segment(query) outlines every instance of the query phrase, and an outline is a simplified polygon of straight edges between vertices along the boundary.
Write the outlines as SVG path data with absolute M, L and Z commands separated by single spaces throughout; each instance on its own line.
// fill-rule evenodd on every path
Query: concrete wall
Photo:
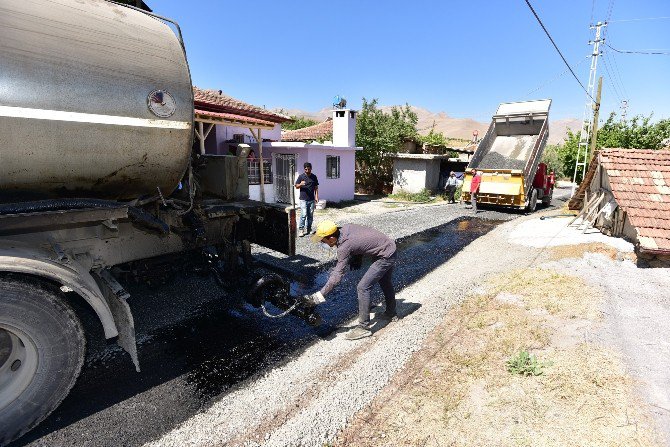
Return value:
M 397 193 L 401 190 L 412 193 L 417 193 L 426 188 L 432 191 L 436 190 L 439 182 L 440 168 L 440 159 L 410 159 L 396 158 L 394 162 L 393 177 L 394 175 L 393 188 L 393 194 Z
M 294 174 L 294 181 L 304 170 L 303 166 L 305 162 L 310 162 L 313 168 L 312 172 L 319 178 L 319 199 L 331 202 L 353 200 L 355 187 L 355 150 L 351 148 L 339 148 L 331 146 L 306 145 L 298 146 L 291 146 L 284 143 L 278 146 L 271 143 L 265 143 L 263 147 L 264 158 L 271 158 L 273 162 L 273 181 L 276 170 L 275 154 L 296 154 L 296 170 Z M 326 159 L 327 155 L 340 156 L 340 178 L 336 179 L 327 178 L 326 171 Z M 274 180 L 272 185 L 265 185 L 266 202 L 275 202 L 274 186 Z M 250 198 L 254 200 L 260 200 L 260 185 L 250 185 Z M 299 199 L 299 190 L 294 189 L 296 204 Z

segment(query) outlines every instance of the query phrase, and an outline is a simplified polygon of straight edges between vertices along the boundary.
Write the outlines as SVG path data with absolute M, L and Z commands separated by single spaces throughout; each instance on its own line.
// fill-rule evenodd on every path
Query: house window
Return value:
M 245 141 L 245 135 L 243 134 L 234 134 L 233 136 L 233 140 L 237 143 L 244 143 Z
M 330 156 L 329 154 L 326 158 L 326 177 L 332 179 L 336 179 L 340 178 L 340 156 Z
M 248 177 L 249 185 L 256 185 L 260 184 L 260 160 L 256 159 L 247 159 Z M 272 164 L 270 160 L 263 160 L 264 180 L 264 184 L 273 184 L 272 168 Z

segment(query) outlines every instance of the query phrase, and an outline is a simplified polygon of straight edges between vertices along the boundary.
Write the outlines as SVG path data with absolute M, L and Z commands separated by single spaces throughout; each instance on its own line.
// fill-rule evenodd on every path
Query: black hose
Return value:
M 109 200 L 80 198 L 72 199 L 56 199 L 4 204 L 0 204 L 0 215 L 41 212 L 69 210 L 92 208 L 117 208 L 123 206 L 127 206 L 130 219 L 136 224 L 150 230 L 156 231 L 161 234 L 169 234 L 169 227 L 166 223 L 140 208 L 129 206 L 123 203 Z

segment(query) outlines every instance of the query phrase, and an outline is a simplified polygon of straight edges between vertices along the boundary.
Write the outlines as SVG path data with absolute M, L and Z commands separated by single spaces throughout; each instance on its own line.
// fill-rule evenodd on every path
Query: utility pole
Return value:
M 603 76 L 599 78 L 596 100 L 594 106 L 593 125 L 593 129 L 592 131 L 590 149 L 589 153 L 593 154 L 595 151 L 597 140 L 597 136 L 599 115 L 599 111 L 601 102 L 601 97 Z
M 582 125 L 573 178 L 573 184 L 572 195 L 574 195 L 578 173 L 581 169 L 583 179 L 586 173 L 587 165 L 589 161 L 589 142 L 593 126 L 593 112 L 595 109 L 595 104 L 594 95 L 598 58 L 600 54 L 600 44 L 605 41 L 601 37 L 601 28 L 608 25 L 599 21 L 596 25 L 591 25 L 589 29 L 595 29 L 595 39 L 588 43 L 593 46 L 589 79 L 587 87 L 587 100 L 584 111 Z
M 625 122 L 627 114 L 628 102 L 627 100 L 622 100 L 621 106 L 620 107 L 622 111 L 621 112 L 621 122 Z

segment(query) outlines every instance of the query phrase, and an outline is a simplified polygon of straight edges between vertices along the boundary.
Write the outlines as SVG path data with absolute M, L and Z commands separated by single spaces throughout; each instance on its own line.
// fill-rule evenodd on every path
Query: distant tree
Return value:
M 282 130 L 295 130 L 300 129 L 318 124 L 318 122 L 312 119 L 307 118 L 303 116 L 301 117 L 295 116 L 291 116 L 292 122 L 286 122 L 281 124 Z
M 604 124 L 600 126 L 597 137 L 596 148 L 599 149 L 605 147 L 635 149 L 661 149 L 665 139 L 670 138 L 670 119 L 663 119 L 655 123 L 651 123 L 652 115 L 646 117 L 639 115 L 629 120 L 619 121 L 613 112 Z M 573 178 L 579 141 L 581 133 L 569 131 L 563 143 L 558 149 L 558 153 L 564 176 Z M 576 180 L 581 182 L 581 174 Z
M 549 168 L 553 170 L 558 178 L 562 178 L 565 177 L 562 164 L 560 152 L 562 146 L 555 144 L 548 144 L 545 149 L 541 161 L 545 163 Z
M 356 145 L 364 149 L 356 153 L 357 174 L 356 179 L 358 186 L 373 192 L 381 192 L 392 183 L 392 170 L 393 162 L 392 155 L 397 153 L 406 138 L 418 139 L 418 133 L 416 128 L 418 117 L 407 104 L 403 107 L 393 107 L 388 113 L 381 110 L 377 107 L 378 102 L 376 98 L 369 102 L 363 97 L 363 104 L 357 120 L 356 131 Z
M 424 136 L 420 136 L 420 141 L 425 144 L 429 146 L 438 147 L 447 147 L 448 143 L 447 139 L 442 132 L 435 132 L 435 120 L 429 133 Z

